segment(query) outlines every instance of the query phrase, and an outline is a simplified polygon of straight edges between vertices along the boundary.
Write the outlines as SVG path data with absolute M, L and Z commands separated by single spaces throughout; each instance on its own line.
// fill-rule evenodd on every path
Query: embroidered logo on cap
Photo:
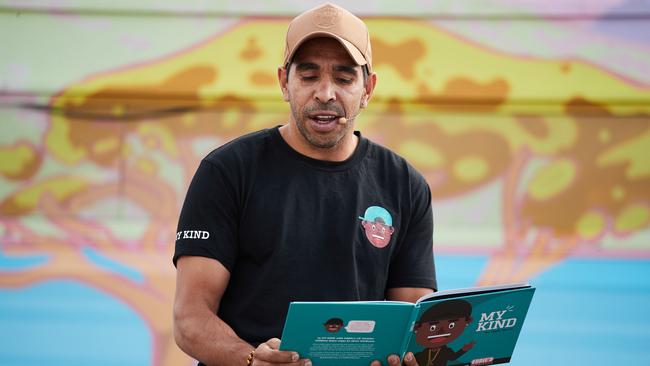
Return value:
M 334 7 L 330 5 L 328 5 L 318 10 L 314 14 L 313 21 L 315 25 L 321 28 L 331 28 L 336 24 L 339 19 L 339 10 Z

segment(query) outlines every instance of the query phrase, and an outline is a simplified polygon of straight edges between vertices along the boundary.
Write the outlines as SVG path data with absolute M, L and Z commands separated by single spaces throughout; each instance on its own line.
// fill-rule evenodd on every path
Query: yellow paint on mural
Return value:
M 599 132 L 598 137 L 601 143 L 608 143 L 611 139 L 611 134 L 609 130 L 610 129 L 601 129 Z
M 590 179 L 603 174 L 613 178 L 623 162 L 629 178 L 650 177 L 650 159 L 645 158 L 650 144 L 650 133 L 621 134 L 616 122 L 636 123 L 633 132 L 648 124 L 643 116 L 650 114 L 650 102 L 650 89 L 631 84 L 595 66 L 577 61 L 525 58 L 476 45 L 424 21 L 397 19 L 369 19 L 373 39 L 374 69 L 379 75 L 379 82 L 371 104 L 359 121 L 359 126 L 404 156 L 430 179 L 442 177 L 436 187 L 439 197 L 452 195 L 460 196 L 502 173 L 511 172 L 521 163 L 521 172 L 509 174 L 512 180 L 526 177 L 539 159 L 553 159 L 556 153 L 564 157 L 534 171 L 525 200 L 538 202 L 526 218 L 539 227 L 552 228 L 562 235 L 573 235 L 576 225 L 589 235 L 595 219 L 582 213 L 594 207 L 602 207 L 606 221 L 625 204 L 644 197 L 640 189 L 630 186 L 623 177 L 598 189 L 585 200 L 573 190 L 583 191 Z M 120 148 L 105 136 L 125 134 L 138 140 L 134 148 L 165 151 L 165 158 L 179 158 L 186 150 L 178 143 L 209 136 L 226 140 L 252 130 L 284 122 L 288 114 L 276 81 L 276 67 L 281 63 L 286 22 L 263 19 L 245 20 L 201 44 L 170 57 L 85 79 L 62 92 L 51 104 L 72 108 L 65 98 L 74 98 L 82 113 L 100 111 L 112 122 L 117 114 L 137 123 L 119 125 L 108 123 L 88 141 L 84 122 L 75 120 L 75 113 L 53 115 L 53 129 L 62 145 L 48 145 L 62 159 L 84 158 L 108 166 L 132 148 L 128 144 Z M 614 165 L 611 174 L 601 172 L 593 159 L 603 166 Z M 72 136 L 61 128 L 59 124 L 74 125 Z M 547 202 L 562 215 L 545 211 Z M 621 100 L 635 101 L 625 106 L 616 105 Z M 561 206 L 571 200 L 574 211 Z M 143 170 L 150 170 L 150 166 L 139 161 Z M 394 125 L 382 124 L 385 119 Z
M 49 151 L 51 151 L 54 156 L 65 163 L 71 164 L 79 161 L 86 155 L 85 151 L 71 143 L 69 136 L 69 132 L 71 128 L 71 124 L 60 116 L 53 115 L 50 125 L 50 129 L 46 137 L 46 145 Z
M 624 233 L 636 231 L 648 225 L 650 221 L 650 211 L 647 205 L 634 204 L 625 208 L 616 219 L 615 224 L 615 231 Z
M 483 178 L 488 174 L 489 165 L 482 156 L 468 156 L 460 159 L 454 165 L 453 169 L 454 173 L 460 180 L 468 182 L 480 181 Z
M 124 115 L 125 109 L 123 105 L 121 104 L 117 104 L 112 107 L 111 112 L 112 115 L 117 117 L 122 116 Z
M 650 176 L 650 129 L 647 132 L 637 138 L 628 140 L 623 143 L 608 150 L 598 157 L 597 161 L 600 165 L 605 166 L 620 163 L 624 163 L 628 164 L 626 172 L 627 178 L 632 179 Z
M 576 227 L 576 232 L 582 239 L 587 240 L 592 240 L 602 233 L 605 228 L 605 220 L 601 214 L 594 212 L 586 212 L 578 221 Z
M 540 116 L 536 118 L 543 119 L 546 133 L 541 136 L 537 136 L 527 129 L 525 123 L 521 121 L 522 117 L 517 115 L 512 116 L 489 113 L 479 116 L 472 114 L 453 112 L 435 112 L 423 110 L 420 105 L 407 105 L 407 117 L 404 122 L 407 127 L 429 124 L 433 121 L 439 122 L 436 126 L 450 134 L 460 134 L 472 131 L 482 131 L 491 132 L 503 137 L 508 143 L 510 149 L 515 150 L 524 146 L 536 153 L 551 154 L 563 149 L 570 147 L 575 143 L 578 132 L 575 120 L 569 117 L 561 115 Z M 378 112 L 376 118 L 381 119 L 382 113 Z
M 618 185 L 617 185 L 613 187 L 612 190 L 611 194 L 613 199 L 617 201 L 623 200 L 625 197 L 625 190 L 622 186 Z
M 184 127 L 190 128 L 196 125 L 197 123 L 196 119 L 193 114 L 184 114 L 181 118 L 181 123 L 182 123 Z
M 573 162 L 565 159 L 561 159 L 552 162 L 538 169 L 532 179 L 528 188 L 532 199 L 541 201 L 551 198 L 560 193 L 569 187 L 575 178 L 576 170 Z
M 444 162 L 444 157 L 439 151 L 432 146 L 415 140 L 408 140 L 399 145 L 399 152 L 411 163 L 419 166 L 432 169 L 441 166 Z
M 534 100 L 549 98 L 556 100 L 568 100 L 578 96 L 603 102 L 622 95 L 635 100 L 650 100 L 650 92 L 628 84 L 586 63 L 572 62 L 570 72 L 563 71 L 566 60 L 523 59 L 504 53 L 475 46 L 427 23 L 413 20 L 371 19 L 367 22 L 376 45 L 375 49 L 374 68 L 380 78 L 374 97 L 379 99 L 420 100 L 423 87 L 438 95 L 444 94 L 448 97 L 484 97 L 474 88 L 458 88 L 445 94 L 444 89 L 460 78 L 475 82 L 477 86 L 495 84 L 499 79 L 508 86 L 506 100 Z M 275 78 L 276 68 L 281 64 L 286 22 L 269 20 L 247 20 L 216 38 L 184 53 L 162 61 L 91 79 L 67 89 L 60 97 L 86 95 L 101 90 L 109 85 L 123 87 L 126 91 L 131 86 L 158 85 L 190 68 L 203 68 L 215 71 L 212 80 L 202 80 L 197 93 L 206 100 L 206 105 L 217 96 L 234 95 L 278 101 L 281 96 Z M 186 90 L 171 90 L 159 89 L 161 95 L 196 93 L 196 89 Z M 555 111 L 563 107 L 557 104 Z M 250 77 L 261 74 L 265 77 Z M 406 58 L 413 52 L 412 59 Z M 507 109 L 507 102 L 501 106 Z
M 139 170 L 143 172 L 148 175 L 153 175 L 157 174 L 158 170 L 158 166 L 157 166 L 156 162 L 151 159 L 143 157 L 144 158 L 139 158 L 136 163 Z
M 171 133 L 170 130 L 163 127 L 156 123 L 145 122 L 138 124 L 137 131 L 145 140 L 149 142 L 148 147 L 152 147 L 156 145 L 154 141 L 158 141 L 162 149 L 168 154 L 174 157 L 178 155 L 178 153 L 174 139 L 174 137 Z
M 21 210 L 30 210 L 35 208 L 42 197 L 46 194 L 51 194 L 56 200 L 61 200 L 86 188 L 89 184 L 85 180 L 77 177 L 60 177 L 42 181 L 30 187 L 24 189 L 14 194 L 12 200 L 14 205 Z
M 116 151 L 119 147 L 120 143 L 119 139 L 116 137 L 108 137 L 103 139 L 96 142 L 92 147 L 94 154 L 100 154 L 112 151 Z
M 87 95 L 100 91 L 109 86 L 114 87 L 118 86 L 127 91 L 132 87 L 141 87 L 145 85 L 160 85 L 174 75 L 178 75 L 191 68 L 204 68 L 215 71 L 213 78 L 200 81 L 198 93 L 206 101 L 205 105 L 209 106 L 213 97 L 223 95 L 240 95 L 255 96 L 272 93 L 280 97 L 280 88 L 276 85 L 256 84 L 251 81 L 249 70 L 266 70 L 273 76 L 282 59 L 282 41 L 286 26 L 285 22 L 263 21 L 245 22 L 211 41 L 161 62 L 138 66 L 128 70 L 97 77 L 71 87 L 61 94 L 62 99 L 81 93 Z M 174 90 L 161 88 L 156 91 L 161 95 L 184 95 L 197 93 L 196 88 L 182 90 L 178 84 Z M 258 54 L 246 59 L 241 56 L 253 38 L 261 48 Z M 189 88 L 193 86 L 189 83 L 184 85 Z
M 121 150 L 120 154 L 122 159 L 127 159 L 133 152 L 134 148 L 129 144 L 124 144 L 122 149 Z M 147 140 L 145 137 L 145 144 Z
M 608 103 L 623 96 L 630 100 L 650 100 L 650 90 L 631 85 L 589 64 L 573 61 L 568 68 L 566 60 L 524 59 L 502 52 L 480 47 L 423 21 L 396 19 L 369 19 L 367 23 L 373 37 L 374 69 L 380 76 L 368 114 L 387 101 L 403 102 L 406 124 L 421 110 L 428 115 L 428 123 L 436 119 L 448 121 L 441 128 L 462 131 L 480 129 L 493 132 L 506 138 L 512 150 L 525 146 L 534 153 L 552 153 L 572 144 L 576 137 L 574 122 L 566 116 L 565 103 L 577 97 L 604 104 L 612 113 L 630 114 L 630 108 L 621 109 Z M 239 97 L 255 106 L 248 117 L 248 126 L 269 127 L 270 121 L 262 111 L 278 110 L 278 105 L 284 106 L 275 73 L 282 59 L 283 39 L 287 24 L 284 20 L 251 19 L 243 21 L 213 39 L 172 57 L 112 73 L 105 73 L 69 87 L 53 100 L 53 106 L 65 107 L 67 98 L 73 99 L 77 105 L 96 93 L 152 93 L 148 96 L 154 105 L 158 95 L 182 106 L 184 98 L 190 98 L 195 107 L 212 108 L 218 98 Z M 66 115 L 53 115 L 52 131 L 48 137 L 48 147 L 64 162 L 76 162 L 88 153 L 70 141 L 64 129 Z M 520 120 L 521 100 L 550 100 L 538 114 L 544 133 L 536 136 Z M 459 107 L 450 112 L 440 105 L 450 98 L 468 102 L 488 100 L 489 114 L 482 110 L 479 119 L 476 113 Z M 221 111 L 222 119 L 218 122 L 225 130 L 238 128 L 242 112 L 234 108 Z M 133 106 L 117 101 L 106 106 L 108 115 L 127 115 Z M 633 112 L 650 112 L 650 106 L 634 106 Z M 172 143 L 164 142 L 166 151 L 176 157 Z M 454 116 L 464 119 L 464 123 L 450 123 Z M 608 132 L 604 130 L 599 138 L 608 140 Z M 423 159 L 419 159 L 423 164 L 436 165 Z M 523 109 L 529 111 L 536 108 L 526 105 Z M 163 105 L 155 105 L 151 109 L 161 109 Z M 635 162 L 633 171 L 643 162 Z M 498 123 L 491 123 L 489 119 L 498 119 Z
M 25 167 L 36 159 L 36 155 L 33 149 L 26 145 L 16 145 L 18 146 L 0 147 L 0 174 L 11 176 L 18 176 L 25 168 Z
M 503 79 L 509 86 L 508 99 L 527 100 L 536 100 L 547 98 L 554 100 L 567 100 L 580 96 L 592 100 L 607 101 L 623 95 L 630 99 L 643 100 L 650 100 L 650 93 L 620 80 L 591 65 L 576 61 L 571 63 L 570 72 L 565 71 L 566 60 L 522 59 L 512 55 L 475 46 L 425 22 L 388 19 L 368 20 L 368 26 L 374 39 L 379 39 L 391 47 L 396 48 L 401 44 L 411 41 L 417 42 L 423 49 L 418 59 L 412 60 L 412 64 L 397 63 L 387 64 L 385 54 L 377 55 L 375 69 L 380 75 L 380 81 L 375 94 L 383 97 L 418 98 L 418 86 L 423 84 L 433 91 L 441 92 L 449 81 L 460 76 L 465 76 L 480 83 Z M 397 68 L 413 67 L 413 79 L 404 78 Z M 472 93 L 470 89 L 459 93 Z M 399 55 L 395 55 L 394 59 L 399 59 Z M 641 108 L 647 111 L 650 107 Z
M 226 129 L 230 129 L 234 128 L 238 126 L 238 122 L 241 117 L 240 113 L 242 112 L 232 109 L 230 109 L 225 111 L 222 115 L 222 126 Z

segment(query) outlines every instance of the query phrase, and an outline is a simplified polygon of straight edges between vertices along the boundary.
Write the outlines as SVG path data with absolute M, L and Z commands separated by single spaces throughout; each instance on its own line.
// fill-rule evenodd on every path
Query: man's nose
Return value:
M 335 87 L 332 82 L 329 78 L 322 78 L 318 84 L 315 93 L 315 97 L 319 102 L 323 103 L 327 103 L 336 99 Z

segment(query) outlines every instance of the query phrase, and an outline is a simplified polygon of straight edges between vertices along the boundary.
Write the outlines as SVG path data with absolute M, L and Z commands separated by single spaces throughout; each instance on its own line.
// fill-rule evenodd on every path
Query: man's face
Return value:
M 416 334 L 416 342 L 422 346 L 429 348 L 438 348 L 451 342 L 460 336 L 467 326 L 471 321 L 471 316 L 470 318 L 446 319 L 420 323 L 414 330 Z
M 294 57 L 290 67 L 288 82 L 286 78 L 286 70 L 280 69 L 279 76 L 285 99 L 289 101 L 291 110 L 291 123 L 295 124 L 305 144 L 310 148 L 323 149 L 335 148 L 344 138 L 352 138 L 354 117 L 359 113 L 359 109 L 364 106 L 374 87 L 374 74 L 365 84 L 361 67 L 357 65 L 339 42 L 331 38 L 314 38 L 301 45 Z M 339 124 L 340 116 L 349 119 L 346 124 Z

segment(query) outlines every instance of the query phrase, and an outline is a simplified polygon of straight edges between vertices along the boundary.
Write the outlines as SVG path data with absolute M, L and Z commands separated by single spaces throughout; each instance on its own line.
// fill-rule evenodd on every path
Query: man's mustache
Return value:
M 302 114 L 308 115 L 313 112 L 318 111 L 329 111 L 334 112 L 338 115 L 341 116 L 345 115 L 344 111 L 342 107 L 336 104 L 332 103 L 322 103 L 316 102 L 305 107 Z

